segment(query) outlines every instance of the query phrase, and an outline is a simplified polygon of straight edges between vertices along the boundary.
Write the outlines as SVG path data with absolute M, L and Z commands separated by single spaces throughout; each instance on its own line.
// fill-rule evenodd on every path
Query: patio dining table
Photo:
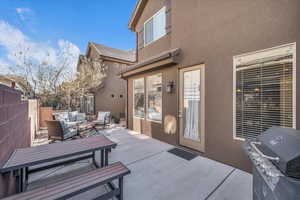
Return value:
M 48 144 L 34 147 L 16 149 L 11 155 L 7 161 L 4 165 L 0 167 L 0 174 L 13 173 L 16 178 L 17 193 L 25 191 L 28 183 L 28 178 L 29 174 L 40 171 L 49 169 L 51 168 L 78 161 L 92 158 L 94 164 L 97 168 L 109 165 L 108 164 L 108 153 L 111 149 L 116 147 L 117 144 L 102 135 L 98 135 L 100 136 L 96 136 L 85 138 L 69 141 L 57 143 Z M 95 159 L 95 151 L 101 151 L 100 166 L 97 163 Z

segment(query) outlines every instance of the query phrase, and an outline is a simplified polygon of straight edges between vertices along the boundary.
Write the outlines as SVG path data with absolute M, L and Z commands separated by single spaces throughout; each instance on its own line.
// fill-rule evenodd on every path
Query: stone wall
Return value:
M 0 166 L 2 166 L 7 160 L 11 154 L 16 148 L 29 147 L 31 143 L 30 125 L 30 121 L 28 118 L 28 101 L 21 101 L 21 94 L 17 91 L 4 85 L 0 85 Z M 14 181 L 12 174 L 6 174 L 4 175 L 0 175 L 0 198 L 7 195 L 15 192 Z

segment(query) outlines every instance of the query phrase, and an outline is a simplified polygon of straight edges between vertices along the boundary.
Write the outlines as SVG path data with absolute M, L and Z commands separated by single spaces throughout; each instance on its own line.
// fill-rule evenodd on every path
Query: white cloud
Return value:
M 16 11 L 22 21 L 24 21 L 28 20 L 34 16 L 34 12 L 29 8 L 23 8 L 19 7 L 21 8 L 16 8 Z
M 1 74 L 5 74 L 9 73 L 9 64 L 5 61 L 1 59 L 0 60 L 0 72 Z
M 4 47 L 7 52 L 7 58 L 11 61 L 17 63 L 15 64 L 20 64 L 19 56 L 20 52 L 26 52 L 26 56 L 29 57 L 34 60 L 39 61 L 43 60 L 47 54 L 48 49 L 52 49 L 51 48 L 43 45 L 32 41 L 19 30 L 7 23 L 3 21 L 0 21 L 0 46 Z
M 71 71 L 75 73 L 77 63 L 80 52 L 79 48 L 74 44 L 66 40 L 58 40 L 57 45 L 53 46 L 48 42 L 44 43 L 35 41 L 27 36 L 19 30 L 11 25 L 4 21 L 0 20 L 0 47 L 4 48 L 6 52 L 5 58 L 2 57 L 2 60 L 5 59 L 11 64 L 18 65 L 22 65 L 23 60 L 19 57 L 25 56 L 33 62 L 38 63 L 46 63 L 54 67 L 59 67 L 63 65 L 65 60 L 67 60 L 68 71 Z
M 21 43 L 28 43 L 28 39 L 22 32 L 15 28 L 10 25 L 4 21 L 0 21 L 0 45 L 7 47 L 10 50 L 15 48 Z

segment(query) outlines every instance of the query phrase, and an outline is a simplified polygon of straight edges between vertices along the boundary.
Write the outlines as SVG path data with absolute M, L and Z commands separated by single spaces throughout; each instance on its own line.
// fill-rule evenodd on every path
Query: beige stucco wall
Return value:
M 143 48 L 138 52 L 140 61 L 150 56 L 157 55 L 166 49 L 181 48 L 181 54 L 177 68 L 192 66 L 205 63 L 205 136 L 206 150 L 203 155 L 233 166 L 250 171 L 250 163 L 241 148 L 242 142 L 233 139 L 233 56 L 295 42 L 300 45 L 300 25 L 299 21 L 300 13 L 300 0 L 255 0 L 249 1 L 227 0 L 218 0 L 214 1 L 208 0 L 191 0 L 187 1 L 177 0 L 172 0 L 171 10 L 172 18 L 172 26 L 170 34 Z M 163 6 L 163 1 L 148 1 L 144 11 L 137 25 L 136 29 L 137 33 L 145 21 Z M 149 128 L 140 122 L 141 127 L 145 126 L 145 134 L 155 134 L 158 139 L 172 143 L 178 141 L 178 133 L 170 142 L 165 137 L 163 125 L 154 125 Z M 163 115 L 167 114 L 166 110 L 175 114 L 178 108 L 178 96 L 163 96 Z M 129 77 L 128 86 L 129 112 L 132 110 L 132 81 L 133 77 Z M 173 73 L 166 73 L 170 70 L 166 68 L 162 79 L 170 78 L 177 80 L 175 74 L 179 72 L 175 67 Z M 300 98 L 299 64 L 297 65 L 296 98 Z M 137 130 L 138 124 L 134 127 L 132 113 L 129 114 L 129 127 Z M 300 129 L 300 117 L 296 117 L 296 128 Z M 300 51 L 297 51 L 297 63 L 300 63 Z M 296 106 L 296 115 L 300 116 L 300 107 Z M 138 76 L 147 75 L 147 72 Z M 175 85 L 178 87 L 178 80 Z
M 126 81 L 120 78 L 119 73 L 121 72 L 122 68 L 124 68 L 128 65 L 115 62 L 108 61 L 104 61 L 105 65 L 107 65 L 107 75 L 103 82 L 104 82 L 104 87 L 95 92 L 95 109 L 96 113 L 99 111 L 111 111 L 113 116 L 119 117 L 121 113 L 125 113 L 126 111 L 126 93 L 127 89 L 126 85 Z M 114 95 L 114 97 L 111 96 Z
M 157 55 L 158 52 L 162 52 L 167 50 L 171 48 L 171 34 L 168 34 L 163 37 L 159 39 L 159 42 L 154 42 L 149 44 L 145 47 L 139 49 L 138 54 L 138 61 L 141 61 L 153 56 Z M 152 1 L 148 1 L 144 10 L 136 26 L 136 30 L 138 34 L 143 34 L 143 32 L 141 33 L 140 32 L 144 27 L 144 22 L 154 15 L 157 12 L 165 5 L 165 0 L 156 0 Z M 139 39 L 138 43 L 142 42 Z
M 125 80 L 121 78 L 120 73 L 128 68 L 129 64 L 126 64 L 122 61 L 101 56 L 99 54 L 93 47 L 89 47 L 86 57 L 93 59 L 102 59 L 103 63 L 106 68 L 106 76 L 103 80 L 103 86 L 95 91 L 93 91 L 95 99 L 95 115 L 100 111 L 110 111 L 114 117 L 119 117 L 121 113 L 123 118 L 126 113 L 126 107 L 127 101 L 126 97 L 127 93 L 127 85 Z
M 31 132 L 31 146 L 33 142 L 35 137 L 36 132 L 39 130 L 39 103 L 37 99 L 31 99 L 33 100 L 28 100 L 28 113 L 31 125 L 30 124 Z
M 178 75 L 177 66 L 173 65 L 175 66 L 170 67 L 166 67 L 153 71 L 130 77 L 128 80 L 128 98 L 129 102 L 128 107 L 128 127 L 133 130 L 150 136 L 154 138 L 159 139 L 166 142 L 174 145 L 178 144 L 178 138 L 177 123 L 175 126 L 177 131 L 172 133 L 166 131 L 164 128 L 166 122 L 167 124 L 166 118 L 171 117 L 177 119 L 177 98 L 178 90 L 177 92 L 178 78 L 177 80 Z M 162 73 L 162 100 L 163 98 L 162 105 L 162 113 L 163 119 L 161 123 L 155 122 L 133 117 L 133 80 L 139 78 L 143 77 L 146 82 L 147 76 L 152 75 L 158 73 Z M 174 81 L 175 87 L 172 93 L 167 93 L 165 89 L 165 85 L 170 81 Z M 146 109 L 146 103 L 145 105 L 145 111 Z

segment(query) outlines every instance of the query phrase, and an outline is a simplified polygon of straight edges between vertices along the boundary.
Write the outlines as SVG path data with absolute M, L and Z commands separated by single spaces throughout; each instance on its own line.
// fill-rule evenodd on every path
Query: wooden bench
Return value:
M 89 172 L 51 184 L 32 190 L 14 195 L 3 199 L 4 200 L 50 200 L 67 199 L 79 194 L 85 192 L 101 185 L 108 184 L 111 189 L 111 191 L 104 194 L 95 199 L 102 200 L 106 200 L 115 197 L 120 200 L 123 200 L 123 177 L 131 172 L 130 170 L 120 162 L 118 162 L 107 166 L 103 168 L 99 168 Z M 118 188 L 111 182 L 118 179 Z

